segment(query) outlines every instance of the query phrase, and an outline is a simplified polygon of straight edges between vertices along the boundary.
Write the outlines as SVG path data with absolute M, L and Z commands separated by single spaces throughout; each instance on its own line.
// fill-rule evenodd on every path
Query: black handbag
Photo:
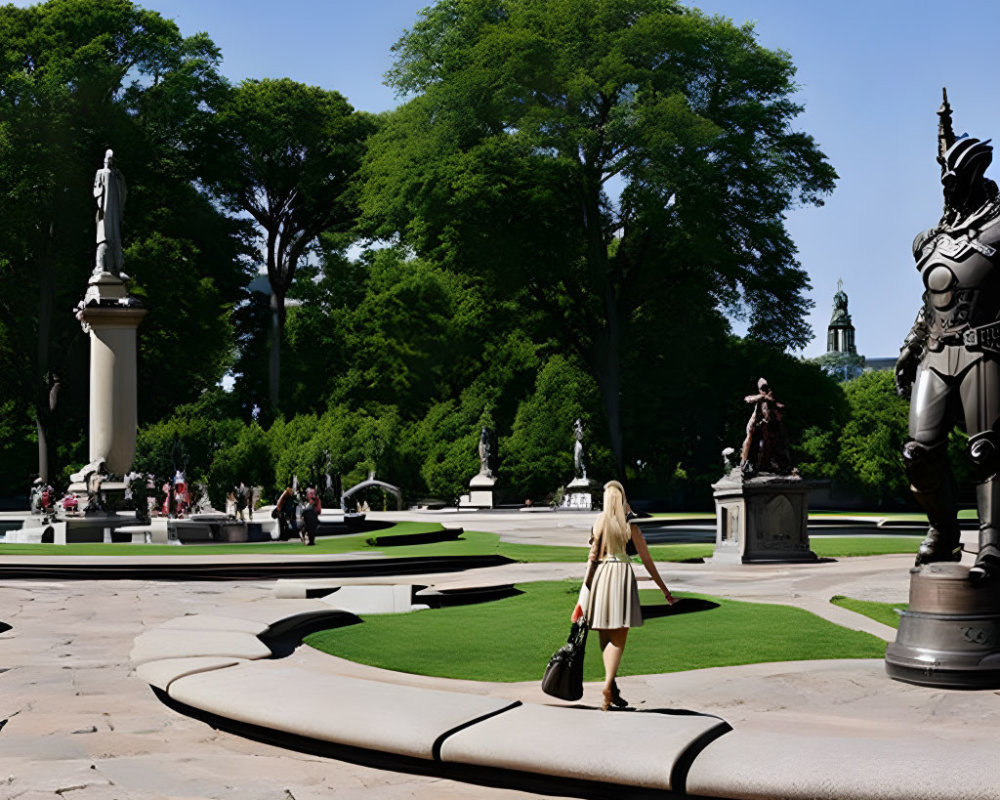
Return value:
M 542 689 L 545 693 L 560 699 L 573 701 L 581 698 L 583 694 L 583 670 L 586 641 L 589 627 L 585 618 L 581 617 L 578 621 L 573 623 L 566 643 L 551 656 L 542 679 Z
M 631 521 L 637 516 L 634 512 L 629 512 L 626 517 L 626 519 L 629 524 L 629 531 L 630 535 L 626 544 L 626 555 L 630 557 L 636 556 L 638 553 L 636 546 L 631 536 Z

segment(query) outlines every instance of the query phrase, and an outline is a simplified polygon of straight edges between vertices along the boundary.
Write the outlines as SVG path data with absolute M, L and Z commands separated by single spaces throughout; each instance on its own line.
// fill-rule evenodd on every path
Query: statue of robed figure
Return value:
M 96 239 L 97 247 L 94 274 L 109 273 L 117 277 L 121 277 L 123 262 L 121 233 L 123 210 L 126 198 L 126 187 L 124 179 L 120 171 L 114 167 L 114 152 L 109 148 L 105 153 L 104 167 L 96 171 L 94 181 L 93 194 L 97 204 L 96 223 Z

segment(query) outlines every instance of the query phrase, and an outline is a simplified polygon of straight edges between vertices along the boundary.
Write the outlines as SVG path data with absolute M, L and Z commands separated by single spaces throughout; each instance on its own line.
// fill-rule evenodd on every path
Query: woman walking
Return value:
M 629 704 L 620 695 L 615 679 L 630 627 L 637 627 L 643 624 L 636 580 L 626 553 L 627 544 L 631 541 L 647 571 L 671 606 L 676 602 L 656 569 L 639 528 L 626 520 L 629 509 L 621 483 L 614 480 L 605 484 L 603 510 L 593 526 L 587 576 L 584 585 L 589 591 L 574 614 L 574 621 L 582 610 L 591 629 L 598 631 L 605 670 L 602 711 L 612 706 L 623 708 Z

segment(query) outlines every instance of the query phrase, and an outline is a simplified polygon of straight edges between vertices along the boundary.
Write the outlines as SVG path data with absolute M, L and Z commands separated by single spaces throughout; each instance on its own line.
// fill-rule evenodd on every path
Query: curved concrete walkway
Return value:
M 501 770 L 708 797 L 801 798 L 996 798 L 1000 777 L 992 740 L 966 730 L 963 711 L 982 719 L 985 709 L 970 701 L 985 694 L 934 692 L 889 681 L 879 661 L 835 661 L 756 665 L 622 680 L 623 692 L 648 698 L 674 697 L 672 704 L 640 704 L 637 713 L 601 714 L 588 703 L 570 706 L 544 697 L 535 685 L 496 685 L 401 676 L 326 657 L 304 648 L 291 659 L 271 660 L 263 643 L 298 623 L 357 612 L 406 610 L 396 586 L 352 586 L 323 599 L 289 599 L 215 609 L 212 614 L 177 618 L 138 638 L 131 655 L 139 676 L 178 703 L 255 730 L 449 765 Z M 877 634 L 893 631 L 830 605 L 828 585 L 849 586 L 867 583 L 903 558 L 887 557 L 801 567 L 762 567 L 715 570 L 693 565 L 664 565 L 673 585 L 775 602 L 791 598 Z M 989 715 L 1000 722 L 1000 708 L 989 694 Z M 287 597 L 293 588 L 287 581 L 277 592 Z M 944 706 L 954 706 L 959 713 L 942 715 Z M 301 587 L 317 591 L 316 580 Z M 595 702 L 593 686 L 586 699 Z
M 25 798 L 220 797 L 230 798 L 385 797 L 458 797 L 593 796 L 593 785 L 563 781 L 561 775 L 614 783 L 613 796 L 638 783 L 670 796 L 678 790 L 709 797 L 882 798 L 993 798 L 1000 795 L 1000 774 L 990 734 L 1000 722 L 1000 702 L 994 693 L 925 689 L 889 681 L 879 660 L 772 664 L 625 678 L 620 683 L 638 712 L 603 714 L 595 710 L 600 687 L 588 685 L 582 702 L 569 707 L 543 695 L 537 684 L 487 684 L 404 675 L 357 665 L 301 647 L 285 658 L 270 658 L 298 623 L 399 602 L 410 593 L 388 587 L 320 600 L 295 598 L 316 582 L 160 583 L 133 581 L 59 582 L 0 582 L 0 650 L 0 796 Z M 664 564 L 661 568 L 671 587 L 757 601 L 793 603 L 878 635 L 886 629 L 827 603 L 833 593 L 880 600 L 905 600 L 910 556 L 891 556 L 811 565 L 717 568 L 691 564 Z M 220 732 L 162 706 L 145 686 L 147 681 L 181 703 L 247 724 L 330 743 L 337 762 Z M 400 577 L 379 582 L 442 587 L 577 576 L 578 564 L 532 564 L 453 574 Z M 556 776 L 554 784 L 523 794 L 535 774 Z M 587 758 L 596 741 L 606 742 L 612 759 Z M 382 754 L 381 770 L 360 764 L 366 753 Z M 507 787 L 484 777 L 499 766 Z M 125 657 L 130 646 L 137 666 L 132 672 Z

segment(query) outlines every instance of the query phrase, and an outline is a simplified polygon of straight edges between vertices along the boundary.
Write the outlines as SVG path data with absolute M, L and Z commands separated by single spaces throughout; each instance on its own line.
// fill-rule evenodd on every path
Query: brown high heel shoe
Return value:
M 603 702 L 601 708 L 602 711 L 608 711 L 613 701 L 613 693 L 608 689 L 602 690 Z

